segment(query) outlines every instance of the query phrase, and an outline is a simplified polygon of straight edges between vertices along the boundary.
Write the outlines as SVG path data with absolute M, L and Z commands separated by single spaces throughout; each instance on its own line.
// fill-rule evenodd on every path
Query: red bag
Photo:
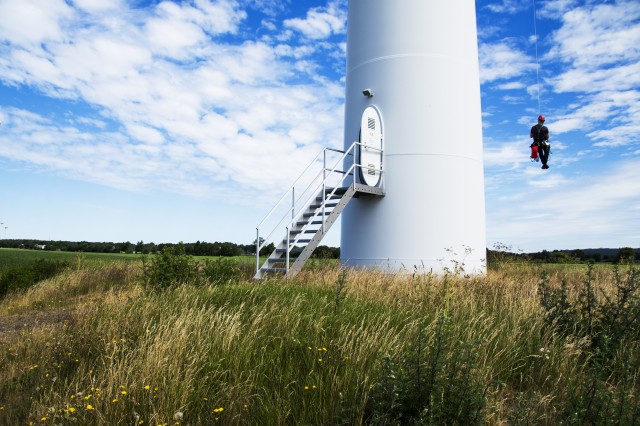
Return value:
M 538 146 L 533 145 L 532 147 L 531 145 L 531 155 L 530 157 L 532 161 L 538 161 L 539 157 L 538 150 Z

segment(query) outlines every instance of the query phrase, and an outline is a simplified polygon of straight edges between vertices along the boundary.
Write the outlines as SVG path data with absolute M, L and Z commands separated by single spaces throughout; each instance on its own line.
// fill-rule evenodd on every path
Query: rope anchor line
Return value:
M 535 0 L 532 0 L 533 8 L 533 13 L 534 35 L 535 50 L 536 68 L 536 75 L 537 91 L 538 113 L 540 116 L 541 112 L 541 103 L 540 96 L 541 91 L 539 73 L 540 66 L 539 62 L 538 51 L 538 45 L 537 22 L 537 16 L 536 5 Z

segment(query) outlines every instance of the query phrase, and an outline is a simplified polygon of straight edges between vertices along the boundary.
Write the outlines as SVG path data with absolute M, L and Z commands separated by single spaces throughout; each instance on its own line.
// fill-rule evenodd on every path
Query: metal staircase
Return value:
M 358 183 L 357 175 L 360 170 L 369 174 L 382 174 L 382 170 L 359 164 L 357 160 L 361 143 L 355 142 L 345 151 L 327 148 L 320 152 L 287 192 L 281 198 L 256 228 L 256 270 L 255 279 L 259 279 L 268 274 L 282 274 L 289 278 L 298 273 L 340 215 L 351 199 L 363 196 L 384 196 L 382 185 L 374 187 Z M 275 248 L 261 267 L 259 252 L 270 243 L 274 244 Z M 332 155 L 339 157 L 332 167 L 326 165 Z M 284 239 L 272 240 L 277 231 L 280 236 L 284 232 Z M 273 229 L 263 238 L 261 234 L 265 235 L 264 228 Z M 312 173 L 317 166 L 321 166 L 319 172 Z M 281 218 L 276 212 L 285 213 Z M 374 148 L 366 147 L 369 151 Z

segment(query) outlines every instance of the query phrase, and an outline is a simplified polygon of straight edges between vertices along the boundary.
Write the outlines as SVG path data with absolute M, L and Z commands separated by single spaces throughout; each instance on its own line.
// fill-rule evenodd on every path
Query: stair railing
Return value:
M 324 233 L 326 213 L 325 207 L 326 201 L 332 199 L 340 187 L 349 186 L 344 184 L 345 180 L 350 179 L 350 185 L 356 185 L 355 170 L 360 169 L 382 173 L 382 170 L 359 164 L 356 160 L 357 148 L 361 143 L 356 141 L 345 151 L 332 148 L 325 148 L 319 152 L 292 185 L 284 194 L 256 227 L 256 274 L 260 269 L 260 250 L 270 243 L 275 232 L 284 227 L 286 232 L 285 269 L 289 272 L 290 256 L 290 251 L 305 232 L 306 227 L 316 219 L 320 212 L 317 210 L 297 236 L 291 242 L 290 230 L 292 230 L 300 214 L 313 202 L 319 191 L 321 191 L 322 219 L 321 228 Z M 261 230 L 278 209 L 282 207 L 285 202 L 290 197 L 291 202 L 290 206 L 286 208 L 284 214 L 268 234 L 261 242 Z M 317 163 L 322 154 L 322 169 L 309 182 L 302 192 L 296 193 L 296 187 L 310 171 L 313 165 Z M 327 153 L 337 153 L 341 155 L 331 168 L 327 168 Z M 346 170 L 340 170 L 350 155 L 352 159 L 351 166 Z M 330 194 L 326 194 L 327 184 L 330 180 L 333 188 Z M 379 151 L 383 150 L 367 146 L 367 150 Z M 318 181 L 321 177 L 321 182 L 314 187 L 314 182 Z M 304 199 L 304 204 L 300 201 Z

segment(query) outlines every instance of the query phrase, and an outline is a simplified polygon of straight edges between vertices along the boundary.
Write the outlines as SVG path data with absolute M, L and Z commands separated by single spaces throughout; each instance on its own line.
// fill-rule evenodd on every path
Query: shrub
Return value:
M 539 290 L 542 305 L 546 312 L 545 319 L 548 325 L 566 336 L 573 335 L 579 338 L 589 338 L 595 362 L 610 360 L 623 345 L 638 339 L 637 331 L 640 327 L 640 270 L 631 267 L 624 275 L 619 268 L 614 268 L 615 292 L 608 294 L 601 289 L 599 296 L 593 277 L 593 266 L 590 265 L 586 277 L 581 286 L 577 286 L 577 297 L 570 299 L 567 281 L 563 280 L 560 289 L 551 289 L 548 283 L 547 275 L 543 273 L 543 278 Z
M 573 379 L 567 392 L 567 406 L 563 417 L 566 424 L 634 424 L 640 411 L 640 398 L 638 384 L 634 379 L 640 374 L 640 341 L 638 333 L 640 326 L 640 270 L 630 267 L 626 273 L 621 273 L 619 268 L 614 269 L 614 291 L 606 291 L 598 287 L 593 277 L 593 266 L 591 265 L 581 286 L 577 286 L 577 297 L 570 297 L 569 286 L 564 279 L 559 289 L 551 289 L 544 274 L 539 291 L 542 305 L 546 312 L 545 319 L 548 327 L 568 338 L 587 339 L 590 343 L 589 349 L 584 356 L 588 367 L 586 377 Z
M 224 258 L 217 258 L 219 259 L 206 261 L 203 271 L 204 277 L 212 284 L 218 284 L 239 283 L 244 277 L 244 273 L 236 260 Z
M 481 410 L 485 404 L 484 388 L 474 379 L 473 371 L 476 366 L 476 354 L 472 343 L 452 342 L 447 315 L 441 312 L 433 325 L 433 335 L 427 336 L 427 323 L 422 320 L 412 344 L 399 360 L 395 360 L 388 356 L 384 357 L 378 377 L 367 406 L 368 423 L 376 425 L 411 424 L 481 424 Z
M 43 259 L 39 259 L 29 264 L 23 265 L 18 265 L 8 268 L 0 277 L 0 297 L 12 291 L 22 290 L 27 288 L 42 280 L 55 276 L 71 265 L 68 261 L 55 261 Z
M 193 257 L 186 254 L 183 244 L 176 246 L 164 246 L 162 251 L 149 260 L 146 256 L 142 256 L 144 282 L 147 287 L 158 289 L 162 289 L 186 283 L 197 284 L 201 282 L 202 278 L 199 269 L 199 264 Z

